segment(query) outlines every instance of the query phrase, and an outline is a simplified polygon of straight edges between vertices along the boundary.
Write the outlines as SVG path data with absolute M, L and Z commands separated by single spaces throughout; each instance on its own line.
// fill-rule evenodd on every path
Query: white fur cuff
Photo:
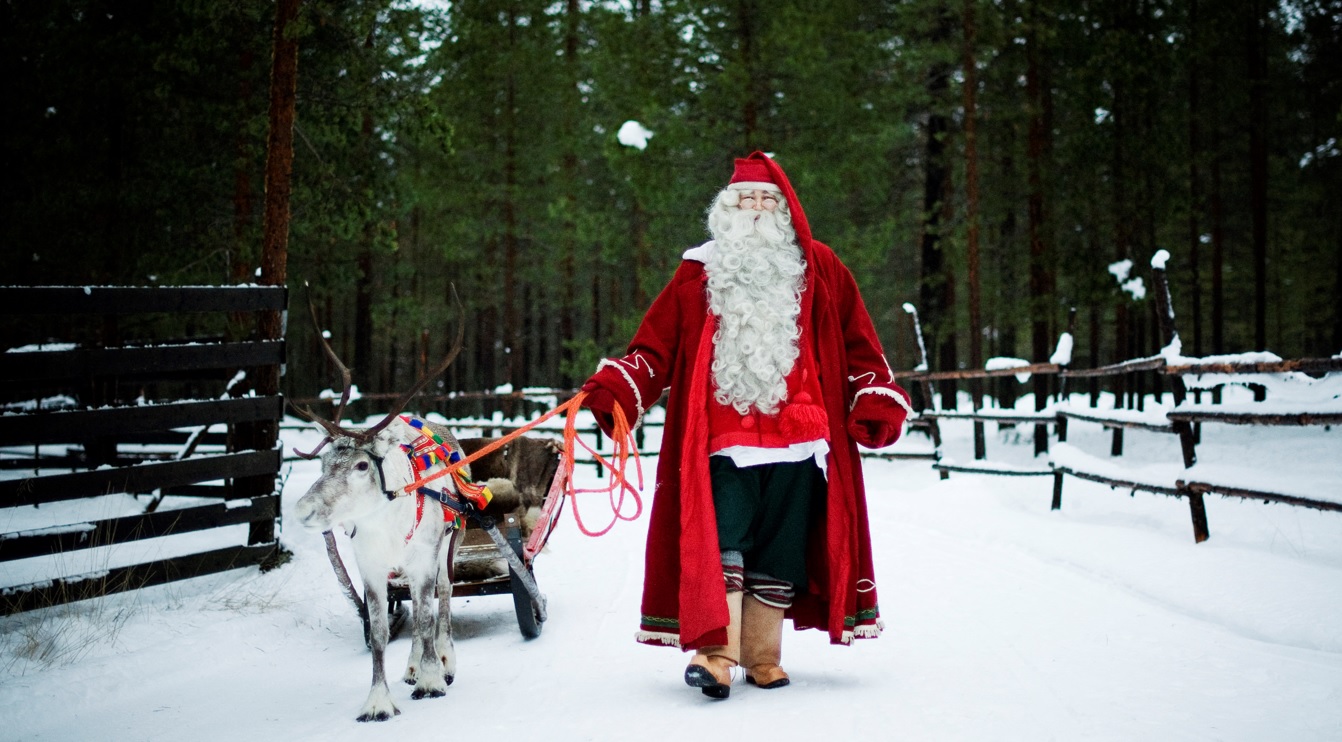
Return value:
M 638 427 L 643 416 L 644 410 L 643 401 L 638 386 L 634 381 L 624 366 L 618 362 L 607 359 L 602 359 L 599 363 L 597 368 L 598 372 L 607 367 L 613 367 L 621 374 L 632 390 L 635 397 L 637 412 L 637 417 L 634 423 L 629 427 L 632 429 Z
M 871 393 L 891 397 L 902 407 L 906 410 L 908 416 L 913 417 L 915 413 L 911 406 L 904 396 L 893 390 L 883 387 L 867 387 L 860 390 L 855 394 L 849 411 L 851 412 L 855 406 L 859 397 L 864 394 Z

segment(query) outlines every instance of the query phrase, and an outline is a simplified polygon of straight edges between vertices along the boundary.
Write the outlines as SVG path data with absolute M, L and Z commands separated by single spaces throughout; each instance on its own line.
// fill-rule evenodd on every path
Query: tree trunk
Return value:
M 389 391 L 385 383 L 379 384 L 376 377 L 385 370 L 374 362 L 375 355 L 373 349 L 374 326 L 373 321 L 374 267 L 375 263 L 374 248 L 377 231 L 376 218 L 371 216 L 363 226 L 363 235 L 357 262 L 361 276 L 356 288 L 355 331 L 355 350 L 352 369 L 363 374 L 363 383 L 375 391 Z M 371 110 L 364 108 L 361 118 L 360 145 L 364 157 L 371 161 L 374 148 L 374 120 Z M 376 30 L 375 24 L 367 33 L 363 45 L 365 53 L 372 55 Z M 377 83 L 374 77 L 369 84 Z
M 252 172 L 249 166 L 246 126 L 252 94 L 250 70 L 254 63 L 254 54 L 249 50 L 243 50 L 239 56 L 240 83 L 238 88 L 239 114 L 236 122 L 233 205 L 234 209 L 233 230 L 233 242 L 230 259 L 230 281 L 235 284 L 244 284 L 253 280 L 250 257 L 253 253 L 248 244 L 253 222 Z M 229 315 L 229 335 L 236 340 L 242 337 L 251 329 L 245 326 L 251 318 L 245 313 L 234 313 Z
M 286 281 L 293 149 L 298 51 L 297 41 L 289 35 L 299 10 L 300 0 L 278 0 L 273 37 L 273 54 L 270 86 L 269 123 L 265 179 L 265 204 L 260 283 L 266 285 L 284 285 Z M 266 450 L 273 448 L 278 436 L 278 427 L 272 420 L 253 424 L 250 431 L 238 430 L 239 443 L 255 449 Z M 274 477 L 269 474 L 235 479 L 233 492 L 238 498 L 274 492 Z M 279 394 L 280 370 L 278 366 L 268 366 L 254 373 L 256 394 L 264 396 Z M 264 340 L 277 340 L 283 337 L 282 311 L 261 312 L 258 323 L 259 337 Z M 275 540 L 274 521 L 267 520 L 251 524 L 248 544 L 266 543 Z
M 504 193 L 503 212 L 504 282 L 503 353 L 503 383 L 519 384 L 521 365 L 520 320 L 517 300 L 519 245 L 516 207 L 517 185 L 517 164 L 516 77 L 517 71 L 513 63 L 518 43 L 516 9 L 510 6 L 507 16 L 510 48 L 509 63 L 506 75 L 504 122 Z
M 1221 169 L 1218 128 L 1214 127 L 1212 147 L 1213 157 L 1211 165 L 1211 201 L 1212 293 L 1211 321 L 1212 327 L 1212 354 L 1219 355 L 1225 353 L 1224 334 L 1224 231 Z
M 1250 203 L 1254 268 L 1254 292 L 1255 350 L 1267 350 L 1266 296 L 1267 276 L 1267 126 L 1266 89 L 1267 62 L 1265 44 L 1265 21 L 1267 13 L 1262 0 L 1255 0 L 1252 4 L 1248 30 L 1248 53 L 1250 116 Z
M 374 263 L 371 242 L 373 238 L 373 228 L 369 226 L 365 228 L 364 243 L 361 247 L 357 259 L 357 264 L 360 275 L 356 285 L 354 315 L 354 352 L 351 370 L 362 377 L 361 383 L 374 390 L 378 390 L 373 383 L 373 375 L 377 370 L 374 365 L 372 309 L 373 301 Z
M 578 88 L 580 73 L 578 62 L 580 7 L 578 0 L 567 0 L 565 14 L 564 59 L 566 78 L 563 113 L 565 145 L 560 160 L 565 215 L 562 227 L 561 290 L 561 307 L 558 325 L 559 338 L 575 339 L 577 246 L 575 215 L 578 209 L 578 157 L 577 150 L 580 95 Z M 573 353 L 567 348 L 560 348 L 560 369 L 570 369 L 573 363 Z M 561 386 L 568 387 L 576 383 L 570 371 L 561 371 L 558 382 Z
M 1337 229 L 1336 272 L 1335 287 L 1333 292 L 1334 310 L 1334 322 L 1331 345 L 1331 349 L 1342 349 L 1342 229 Z
M 651 251 L 648 234 L 648 215 L 641 201 L 641 195 L 635 192 L 631 218 L 634 257 L 633 264 L 633 285 L 632 306 L 641 311 L 647 308 L 651 302 L 644 287 L 644 281 L 649 271 L 649 256 Z
M 290 38 L 290 28 L 296 20 L 301 0 L 278 0 L 274 30 L 265 185 L 265 206 L 261 263 L 261 283 L 267 285 L 285 285 L 287 269 L 287 243 L 289 232 L 291 180 L 292 171 L 298 50 L 297 40 Z M 279 339 L 282 335 L 281 312 L 263 312 L 260 317 L 260 336 L 264 339 Z M 273 390 L 261 393 L 278 392 L 278 372 L 273 378 Z
M 1198 13 L 1198 0 L 1189 0 L 1188 45 L 1190 50 L 1188 94 L 1189 104 L 1188 118 L 1189 138 L 1189 199 L 1188 216 L 1189 262 L 1191 286 L 1190 304 L 1191 308 L 1193 351 L 1195 356 L 1203 356 L 1203 333 L 1201 309 L 1201 282 L 1199 261 L 1201 242 L 1199 219 L 1202 198 L 1201 194 L 1199 161 L 1201 156 L 1200 118 L 1201 114 L 1200 89 L 1200 59 Z
M 745 82 L 744 98 L 742 106 L 742 114 L 743 142 L 746 154 L 758 148 L 758 107 L 756 91 L 759 86 L 755 57 L 756 53 L 753 22 L 758 15 L 753 0 L 738 0 L 738 35 L 744 70 Z
M 1048 144 L 1046 91 L 1042 79 L 1040 12 L 1033 4 L 1030 8 L 1026 38 L 1027 69 L 1026 74 L 1026 93 L 1030 111 L 1027 147 L 1027 166 L 1028 198 L 1027 207 L 1030 265 L 1029 289 L 1032 326 L 1032 361 L 1041 362 L 1050 356 L 1050 340 L 1049 321 L 1052 278 L 1047 262 L 1047 248 L 1044 237 L 1046 224 L 1043 172 Z M 1041 411 L 1046 405 L 1048 378 L 1037 374 L 1034 379 L 1035 408 Z
M 952 180 L 945 153 L 947 137 L 949 133 L 948 118 L 939 110 L 946 102 L 949 86 L 950 64 L 937 63 L 929 71 L 926 85 L 932 110 L 928 114 L 925 143 L 923 218 L 921 241 L 922 272 L 920 286 L 920 303 L 923 309 L 924 326 L 933 339 L 932 346 L 936 357 L 929 370 L 954 370 L 958 365 L 956 357 L 956 336 L 954 328 L 954 272 L 946 258 L 941 234 L 945 226 L 943 217 L 950 202 Z M 950 37 L 952 18 L 943 6 L 930 41 L 937 45 L 944 44 Z M 950 409 L 956 406 L 956 384 L 952 379 L 939 384 L 942 405 Z
M 1113 190 L 1115 261 L 1122 261 L 1130 257 L 1130 249 L 1132 217 L 1129 206 L 1126 138 L 1129 121 L 1127 86 L 1123 78 L 1117 75 L 1112 82 L 1113 92 L 1111 113 L 1113 124 Z M 1121 290 L 1118 295 L 1115 313 L 1115 341 L 1112 362 L 1117 363 L 1130 358 L 1131 347 L 1129 321 L 1129 302 Z M 1113 379 L 1114 407 L 1121 407 L 1126 395 L 1127 375 L 1119 374 Z M 1117 31 L 1126 36 L 1130 34 L 1130 10 L 1125 4 L 1119 11 Z
M 970 368 L 983 368 L 980 264 L 979 241 L 980 236 L 979 213 L 979 166 L 977 148 L 977 82 L 975 49 L 976 39 L 975 0 L 964 0 L 962 21 L 964 37 L 963 71 L 964 77 L 963 90 L 966 185 L 967 251 Z M 979 410 L 983 405 L 983 385 L 979 379 L 970 384 L 974 408 Z

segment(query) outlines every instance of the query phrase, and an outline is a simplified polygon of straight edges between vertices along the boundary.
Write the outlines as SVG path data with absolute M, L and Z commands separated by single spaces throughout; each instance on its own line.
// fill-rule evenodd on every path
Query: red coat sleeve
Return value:
M 653 302 L 623 357 L 603 359 L 598 365 L 597 370 L 581 388 L 589 394 L 584 403 L 595 415 L 598 424 L 609 436 L 613 427 L 613 409 L 618 405 L 633 428 L 638 425 L 647 409 L 659 399 L 663 391 L 671 384 L 670 373 L 681 331 L 680 310 L 677 289 L 685 280 L 691 280 L 683 263 L 674 277 Z
M 849 414 L 846 422 L 849 433 L 857 443 L 870 448 L 880 448 L 893 444 L 901 435 L 904 421 L 912 411 L 908 393 L 895 383 L 893 373 L 883 352 L 873 324 L 850 271 L 839 262 L 836 278 L 835 295 L 839 302 L 843 326 L 848 374 L 846 385 Z

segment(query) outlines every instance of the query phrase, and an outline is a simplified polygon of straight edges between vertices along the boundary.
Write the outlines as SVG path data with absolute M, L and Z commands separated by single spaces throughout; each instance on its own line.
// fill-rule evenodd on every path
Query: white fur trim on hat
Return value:
M 772 182 L 741 181 L 739 182 L 731 183 L 726 187 L 733 190 L 763 190 L 777 193 L 781 193 L 781 188 Z

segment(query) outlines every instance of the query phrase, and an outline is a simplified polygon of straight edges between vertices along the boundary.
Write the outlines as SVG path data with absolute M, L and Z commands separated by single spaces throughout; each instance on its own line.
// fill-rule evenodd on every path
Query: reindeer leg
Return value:
M 424 651 L 421 639 L 422 631 L 421 622 L 428 613 L 421 604 L 421 579 L 411 577 L 409 584 L 411 595 L 411 607 L 413 615 L 411 651 L 402 680 L 405 684 L 414 686 L 418 684 Z M 417 699 L 421 696 L 411 696 Z
M 436 616 L 432 609 L 436 574 L 415 581 L 412 586 L 412 593 L 414 617 L 414 642 L 419 664 L 413 668 L 417 680 L 411 698 L 417 700 L 427 697 L 440 697 L 445 695 L 447 685 L 444 680 L 439 657 L 434 648 Z M 407 675 L 413 670 L 408 668 Z M 434 563 L 438 560 L 435 554 Z
M 389 628 L 386 607 L 386 598 L 387 588 L 385 578 L 378 584 L 370 584 L 366 579 L 364 586 L 365 603 L 369 610 L 371 648 L 373 667 L 372 683 L 368 697 L 357 720 L 362 722 L 371 721 L 385 721 L 400 713 L 392 701 L 385 675 L 385 652 L 389 638 Z M 372 574 L 386 575 L 386 569 Z
M 445 563 L 440 565 L 437 582 L 438 606 L 437 634 L 435 644 L 446 684 L 452 684 L 456 671 L 456 658 L 451 625 L 451 600 L 453 589 L 453 571 L 452 566 L 458 542 L 461 532 L 454 530 L 448 534 L 449 548 L 445 549 Z

